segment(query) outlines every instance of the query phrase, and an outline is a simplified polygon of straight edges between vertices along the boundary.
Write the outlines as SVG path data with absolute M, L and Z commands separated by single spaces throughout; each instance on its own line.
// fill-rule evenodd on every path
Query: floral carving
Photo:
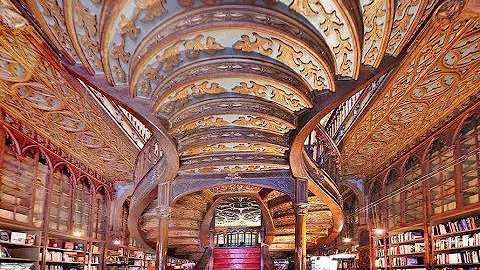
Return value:
M 52 23 L 50 26 L 50 28 L 53 33 L 58 41 L 61 45 L 69 54 L 74 60 L 78 61 L 79 59 L 77 54 L 75 51 L 67 31 L 65 24 L 64 13 L 62 9 L 55 0 L 41 0 L 36 3 L 41 6 L 43 10 L 42 15 L 50 20 Z
M 199 84 L 194 84 L 187 86 L 176 92 L 175 92 L 168 97 L 166 102 L 161 107 L 160 111 L 165 114 L 171 114 L 175 109 L 179 109 L 185 106 L 192 97 L 197 99 L 202 97 L 207 94 L 217 94 L 224 93 L 226 90 L 217 83 L 211 83 L 209 87 L 209 81 L 205 81 Z
M 323 72 L 321 68 L 310 59 L 306 64 L 302 59 L 305 54 L 291 45 L 279 39 L 263 37 L 257 33 L 252 33 L 256 40 L 253 43 L 247 35 L 242 35 L 241 40 L 234 43 L 233 48 L 239 50 L 246 52 L 257 52 L 266 55 L 270 55 L 273 53 L 276 58 L 290 67 L 298 70 L 307 80 L 311 81 L 315 89 L 323 90 L 328 87 L 326 86 L 325 79 L 322 75 Z M 279 49 L 274 52 L 272 48 L 276 45 Z
M 283 134 L 289 131 L 295 127 L 287 125 L 274 120 L 269 120 L 261 117 L 255 116 L 241 116 L 237 118 L 239 119 L 233 121 L 232 123 L 240 126 L 256 128 L 269 130 Z
M 380 50 L 383 42 L 384 42 L 384 29 L 386 26 L 385 22 L 382 22 L 381 19 L 386 20 L 386 4 L 384 0 L 364 0 L 362 6 L 364 10 L 363 16 L 364 26 L 364 46 L 363 63 L 376 67 L 378 62 L 383 54 Z
M 247 35 L 242 35 L 241 37 L 242 41 L 237 41 L 233 46 L 234 49 L 240 50 L 246 52 L 254 52 L 254 51 L 264 55 L 271 55 L 273 51 L 272 50 L 273 43 L 270 39 L 263 37 L 258 34 L 254 32 L 253 35 L 255 39 L 254 41 L 250 41 L 250 37 Z
M 135 0 L 135 4 L 139 10 L 144 11 L 145 13 L 141 19 L 141 21 L 146 22 L 150 22 L 152 21 L 156 18 L 161 16 L 166 11 L 164 7 L 164 0 Z
M 97 19 L 94 14 L 90 14 L 88 9 L 82 4 L 80 0 L 76 0 L 73 6 L 74 12 L 77 15 L 76 22 L 77 25 L 83 28 L 83 35 L 77 33 L 80 37 L 80 43 L 85 53 L 88 60 L 93 66 L 97 70 L 102 70 L 102 64 L 99 49 L 99 42 L 94 38 L 98 38 L 96 24 L 97 26 Z
M 407 1 L 402 0 L 397 2 L 394 24 L 393 25 L 392 31 L 388 45 L 387 52 L 391 54 L 395 54 L 400 48 L 399 48 L 402 42 L 410 28 L 413 23 L 416 16 L 420 16 L 418 10 L 423 1 L 419 0 Z
M 202 44 L 202 40 L 204 39 L 204 36 L 200 34 L 193 38 L 193 39 L 185 41 L 184 46 L 187 50 L 185 55 L 189 58 L 195 58 L 199 57 L 201 51 L 202 52 L 209 54 L 214 54 L 215 52 L 223 50 L 224 48 L 221 44 L 217 43 L 213 37 L 207 37 L 205 43 L 206 44 Z
M 200 34 L 190 39 L 180 40 L 171 45 L 163 51 L 160 55 L 156 56 L 157 65 L 148 65 L 148 68 L 143 72 L 139 81 L 140 91 L 145 94 L 151 93 L 155 85 L 159 82 L 159 78 L 163 78 L 165 74 L 167 74 L 174 70 L 177 66 L 181 64 L 183 60 L 181 56 L 184 51 L 185 56 L 191 59 L 198 58 L 201 52 L 209 54 L 213 54 L 224 49 L 223 45 L 217 43 L 213 37 L 206 37 Z
M 59 67 L 51 65 L 43 54 L 37 50 L 37 45 L 32 43 L 34 36 L 27 38 L 22 34 L 16 33 L 14 39 L 9 39 L 11 33 L 5 32 L 0 36 L 0 54 L 3 68 L 7 63 L 19 78 L 11 77 L 15 80 L 2 80 L 0 84 L 0 91 L 8 97 L 0 103 L 0 107 L 14 117 L 38 130 L 42 137 L 51 139 L 53 145 L 61 146 L 64 155 L 86 163 L 90 169 L 110 178 L 131 180 L 136 150 L 130 142 L 123 140 L 123 136 L 106 124 L 104 119 L 97 109 L 75 91 L 75 87 L 80 87 L 66 80 Z M 13 63 L 23 63 L 21 65 Z
M 288 93 L 281 89 L 275 87 L 271 85 L 262 85 L 258 84 L 253 81 L 250 81 L 251 86 L 244 82 L 241 82 L 239 86 L 235 86 L 231 91 L 247 95 L 252 95 L 258 97 L 269 99 L 293 111 L 298 111 L 308 106 L 299 100 L 300 98 L 291 93 Z

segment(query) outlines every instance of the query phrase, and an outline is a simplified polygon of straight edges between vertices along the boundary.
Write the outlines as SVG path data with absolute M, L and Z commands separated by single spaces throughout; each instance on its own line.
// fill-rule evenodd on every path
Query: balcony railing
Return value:
M 375 81 L 364 89 L 358 92 L 349 99 L 343 103 L 338 107 L 331 113 L 327 122 L 325 126 L 325 129 L 330 137 L 338 144 L 343 138 L 343 137 L 366 107 L 370 102 L 375 95 L 380 86 L 381 86 L 389 75 L 389 72 Z
M 138 149 L 142 149 L 152 134 L 144 124 L 134 116 L 127 111 L 122 107 L 109 100 L 109 99 L 99 92 L 83 83 L 81 80 L 79 80 L 90 92 L 94 98 L 105 110 L 109 115 L 118 125 L 124 132 L 132 142 L 136 145 Z
M 324 171 L 334 183 L 338 184 L 341 179 L 342 175 L 341 166 L 341 156 L 339 151 L 336 145 L 321 125 L 317 125 L 307 139 L 305 143 L 305 147 L 307 155 L 316 163 L 318 167 Z

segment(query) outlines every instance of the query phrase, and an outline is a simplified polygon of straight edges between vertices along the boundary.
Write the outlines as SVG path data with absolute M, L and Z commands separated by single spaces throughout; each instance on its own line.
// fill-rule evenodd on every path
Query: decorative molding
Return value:
M 307 203 L 296 203 L 294 206 L 295 211 L 296 215 L 307 215 L 308 213 L 309 204 Z

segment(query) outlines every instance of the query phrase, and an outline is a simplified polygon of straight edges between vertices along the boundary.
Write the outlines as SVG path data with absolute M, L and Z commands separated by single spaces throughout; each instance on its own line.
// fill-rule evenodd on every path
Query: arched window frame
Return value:
M 100 240 L 104 240 L 106 236 L 107 211 L 107 208 L 109 199 L 109 195 L 107 190 L 105 186 L 101 186 L 96 189 L 94 201 L 93 206 L 93 211 L 92 215 L 93 219 L 92 230 L 93 238 Z
M 423 177 L 422 163 L 420 158 L 416 155 L 410 155 L 405 161 L 402 167 L 403 171 L 404 190 L 403 195 L 404 210 L 402 211 L 404 214 L 404 225 L 410 225 L 418 223 L 422 221 L 424 217 L 424 205 L 425 201 L 424 196 L 424 182 L 417 182 L 419 178 Z
M 436 215 L 456 210 L 458 206 L 456 199 L 456 189 L 455 170 L 454 165 L 445 168 L 446 164 L 452 163 L 455 157 L 454 145 L 450 143 L 446 136 L 441 136 L 431 141 L 431 142 L 426 149 L 425 158 L 426 156 L 427 172 L 431 175 L 429 179 L 429 188 L 428 193 L 431 210 L 431 215 Z M 439 172 L 433 173 L 438 170 Z
M 401 226 L 402 224 L 402 197 L 400 192 L 397 192 L 403 187 L 403 182 L 399 172 L 396 168 L 392 168 L 386 175 L 384 180 L 386 200 L 385 199 L 386 205 L 386 224 L 389 229 Z
M 74 193 L 73 210 L 73 214 L 72 223 L 73 231 L 78 233 L 82 236 L 87 236 L 88 232 L 91 232 L 91 224 L 93 205 L 92 207 L 93 200 L 94 188 L 93 183 L 88 176 L 83 175 L 78 178 L 75 184 Z
M 65 233 L 71 232 L 72 228 L 71 222 L 72 212 L 72 207 L 73 187 L 75 176 L 72 169 L 68 165 L 63 162 L 56 164 L 53 169 L 52 175 L 50 178 L 49 189 L 50 193 L 49 204 L 49 214 L 48 212 L 49 220 L 49 230 L 52 230 Z
M 480 183 L 479 184 L 480 175 L 480 154 L 477 150 L 480 146 L 480 115 L 478 112 L 472 115 L 471 115 L 462 122 L 458 131 L 458 140 L 454 140 L 459 146 L 459 156 L 466 156 L 461 165 L 459 174 L 460 178 L 459 188 L 461 193 L 460 201 L 462 207 L 470 207 L 479 203 Z
M 385 193 L 384 182 L 380 179 L 384 177 L 381 176 L 373 181 L 370 186 L 369 193 L 369 206 L 375 203 L 383 197 Z M 383 219 L 385 215 L 384 211 L 383 202 L 382 202 L 374 206 L 371 206 L 368 210 L 370 222 L 375 226 L 379 226 L 384 227 L 384 221 Z

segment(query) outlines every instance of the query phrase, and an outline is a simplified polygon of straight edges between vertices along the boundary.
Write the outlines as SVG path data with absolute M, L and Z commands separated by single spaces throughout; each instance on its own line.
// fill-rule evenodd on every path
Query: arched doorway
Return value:
M 263 227 L 262 216 L 262 211 L 256 199 L 249 196 L 238 195 L 222 198 L 214 210 L 213 222 L 211 224 L 211 229 L 214 233 L 214 270 L 229 269 L 261 269 L 261 246 L 262 240 L 265 236 Z
M 259 246 L 261 242 L 261 233 L 262 219 L 260 206 L 258 205 L 257 201 L 250 197 L 240 196 L 235 196 L 223 199 L 215 209 L 214 223 L 215 229 L 215 240 L 214 238 L 215 247 L 250 247 Z

